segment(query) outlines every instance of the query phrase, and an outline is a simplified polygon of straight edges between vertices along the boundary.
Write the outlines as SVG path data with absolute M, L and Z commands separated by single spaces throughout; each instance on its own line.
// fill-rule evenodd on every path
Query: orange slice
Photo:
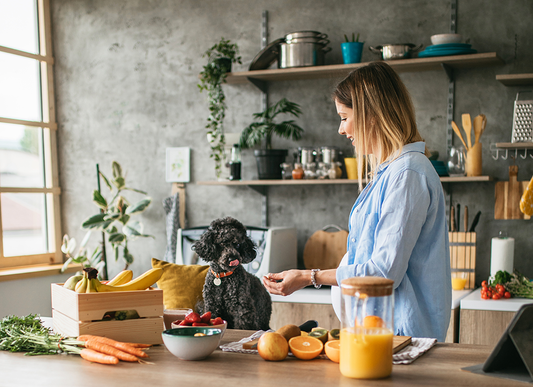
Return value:
M 289 345 L 290 349 L 294 356 L 300 359 L 304 360 L 308 360 L 313 359 L 320 355 L 324 347 L 322 341 L 316 338 L 308 336 L 297 336 L 289 339 Z
M 339 363 L 340 359 L 340 340 L 331 340 L 333 341 L 328 341 L 325 346 L 325 352 L 328 358 L 334 362 Z
M 366 328 L 380 327 L 384 327 L 384 323 L 382 319 L 380 317 L 372 315 L 371 315 L 364 317 L 363 326 Z

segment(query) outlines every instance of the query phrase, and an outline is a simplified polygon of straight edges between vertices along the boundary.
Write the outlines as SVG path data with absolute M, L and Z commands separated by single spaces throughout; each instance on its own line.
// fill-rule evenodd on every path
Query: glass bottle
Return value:
M 293 169 L 291 164 L 287 163 L 283 163 L 280 165 L 282 169 L 282 178 L 283 180 L 287 180 L 292 179 L 292 171 Z
M 232 148 L 230 162 L 229 161 L 230 169 L 230 173 L 229 180 L 241 180 L 241 156 L 240 149 L 238 144 L 234 144 Z
M 341 323 L 340 346 L 340 371 L 345 377 L 360 379 L 375 379 L 387 377 L 392 373 L 393 338 L 393 312 L 394 308 L 393 281 L 382 277 L 354 277 L 346 279 L 341 282 Z
M 303 179 L 304 177 L 304 171 L 301 163 L 295 163 L 294 166 L 294 168 L 292 172 L 292 178 L 296 180 L 297 179 Z

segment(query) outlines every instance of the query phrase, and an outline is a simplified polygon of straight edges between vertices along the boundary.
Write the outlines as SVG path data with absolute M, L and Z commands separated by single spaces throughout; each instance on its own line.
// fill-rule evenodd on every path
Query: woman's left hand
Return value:
M 279 273 L 270 273 L 262 278 L 263 283 L 266 289 L 272 294 L 286 296 L 311 284 L 310 271 L 306 270 L 290 270 Z

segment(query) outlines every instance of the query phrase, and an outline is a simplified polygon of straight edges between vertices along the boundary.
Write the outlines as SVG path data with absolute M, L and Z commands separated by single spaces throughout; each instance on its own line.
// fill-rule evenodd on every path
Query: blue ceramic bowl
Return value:
M 182 329 L 176 328 L 163 331 L 162 336 L 163 341 L 167 349 L 175 356 L 183 360 L 201 360 L 207 357 L 218 347 L 222 331 L 221 329 L 205 327 L 192 327 L 189 329 Z M 196 337 L 195 334 L 204 334 Z

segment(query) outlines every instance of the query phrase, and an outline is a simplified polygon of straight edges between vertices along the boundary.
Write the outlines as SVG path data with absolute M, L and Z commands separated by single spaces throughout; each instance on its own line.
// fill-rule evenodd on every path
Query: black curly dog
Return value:
M 194 245 L 193 249 L 202 259 L 210 264 L 203 290 L 203 303 L 198 303 L 197 308 L 200 313 L 211 311 L 213 316 L 220 317 L 228 323 L 227 328 L 232 329 L 257 330 L 268 330 L 272 308 L 270 296 L 262 284 L 259 278 L 245 270 L 242 265 L 253 261 L 256 256 L 255 246 L 252 240 L 247 236 L 245 227 L 237 220 L 230 217 L 213 220 L 207 230 Z

